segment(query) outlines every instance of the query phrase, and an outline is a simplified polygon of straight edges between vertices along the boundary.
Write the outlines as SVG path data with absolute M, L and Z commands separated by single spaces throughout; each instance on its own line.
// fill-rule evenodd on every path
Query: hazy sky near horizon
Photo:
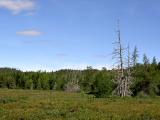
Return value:
M 125 46 L 129 42 L 132 49 L 136 44 L 141 57 L 145 52 L 151 59 L 154 55 L 159 59 L 160 43 L 160 0 L 0 0 L 0 67 L 12 67 L 24 70 L 45 70 L 49 71 L 67 68 L 80 69 L 86 68 L 86 66 L 93 66 L 94 68 L 109 67 L 113 64 L 111 55 L 113 48 L 112 43 L 117 39 L 116 30 L 116 23 L 117 19 L 120 19 L 120 25 L 122 36 L 122 40 Z

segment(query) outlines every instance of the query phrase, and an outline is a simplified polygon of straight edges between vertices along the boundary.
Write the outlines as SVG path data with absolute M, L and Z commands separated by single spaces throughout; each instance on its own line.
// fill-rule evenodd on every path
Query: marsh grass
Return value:
M 35 91 L 28 90 L 6 90 L 0 89 L 0 120 L 160 120 L 160 97 L 148 98 L 129 98 L 131 97 L 125 98 L 112 97 L 106 98 L 96 98 L 93 96 L 86 95 L 82 93 L 68 93 L 62 92 L 44 91 L 33 90 Z

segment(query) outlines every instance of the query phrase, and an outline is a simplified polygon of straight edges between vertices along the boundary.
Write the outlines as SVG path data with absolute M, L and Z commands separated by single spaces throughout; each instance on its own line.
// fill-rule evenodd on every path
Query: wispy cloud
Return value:
M 104 59 L 105 59 L 109 56 L 107 55 L 102 54 L 98 54 L 94 56 L 97 58 Z
M 0 8 L 8 9 L 9 10 L 14 14 L 18 14 L 22 12 L 23 11 L 29 11 L 29 12 L 33 10 L 34 10 L 35 6 L 36 8 L 35 1 L 31 0 L 0 0 Z
M 22 31 L 18 31 L 16 34 L 18 35 L 27 36 L 38 36 L 42 35 L 42 32 L 41 32 L 37 30 L 26 30 Z
M 69 55 L 65 53 L 57 53 L 56 56 L 59 57 L 67 57 Z

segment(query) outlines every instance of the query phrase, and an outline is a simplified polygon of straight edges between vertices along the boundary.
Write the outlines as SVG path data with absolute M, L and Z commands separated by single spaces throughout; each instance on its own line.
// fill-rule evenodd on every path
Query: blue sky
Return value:
M 120 19 L 120 24 L 122 35 L 122 40 L 125 46 L 129 42 L 132 48 L 137 45 L 141 57 L 146 52 L 149 58 L 155 57 L 160 58 L 159 50 L 160 51 L 159 43 L 160 45 L 160 0 L 0 0 L 0 67 L 12 67 L 24 70 L 46 70 L 48 71 L 66 68 L 81 69 L 86 68 L 86 66 L 92 66 L 95 68 L 101 68 L 102 66 L 111 67 L 113 63 L 111 54 L 113 49 L 112 43 L 117 39 L 116 32 L 116 23 L 117 19 Z M 140 57 L 138 61 L 142 61 Z

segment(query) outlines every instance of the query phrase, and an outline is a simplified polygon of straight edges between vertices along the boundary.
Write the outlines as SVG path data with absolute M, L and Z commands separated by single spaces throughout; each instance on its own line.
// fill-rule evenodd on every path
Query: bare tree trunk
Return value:
M 130 87 L 132 83 L 133 78 L 132 80 L 131 66 L 131 61 L 130 48 L 129 43 L 128 45 L 128 51 L 127 64 L 127 75 L 126 79 L 127 77 L 126 82 L 126 92 L 127 94 L 125 95 L 130 96 L 132 94 L 130 88 Z
M 113 58 L 115 58 L 117 62 L 116 62 L 118 65 L 118 67 L 116 71 L 117 71 L 117 75 L 116 79 L 117 87 L 116 91 L 118 92 L 116 92 L 119 96 L 123 97 L 132 95 L 131 94 L 130 89 L 131 77 L 130 62 L 130 53 L 129 49 L 130 49 L 128 45 L 128 54 L 127 67 L 126 71 L 127 69 L 127 74 L 124 74 L 125 67 L 124 66 L 124 53 L 125 51 L 122 45 L 121 39 L 121 35 L 119 27 L 117 32 L 118 34 L 118 40 L 119 41 L 115 42 L 116 48 L 114 50 L 113 54 Z
M 118 41 L 114 43 L 116 45 L 116 49 L 115 47 L 113 54 L 113 58 L 117 58 L 116 59 L 118 66 L 117 71 L 117 75 L 116 79 L 118 79 L 116 81 L 118 86 L 117 87 L 117 94 L 120 96 L 124 96 L 124 68 L 123 64 L 124 66 L 123 59 L 123 54 L 124 50 L 122 46 L 121 39 L 120 30 L 119 27 L 117 32 L 118 34 Z

